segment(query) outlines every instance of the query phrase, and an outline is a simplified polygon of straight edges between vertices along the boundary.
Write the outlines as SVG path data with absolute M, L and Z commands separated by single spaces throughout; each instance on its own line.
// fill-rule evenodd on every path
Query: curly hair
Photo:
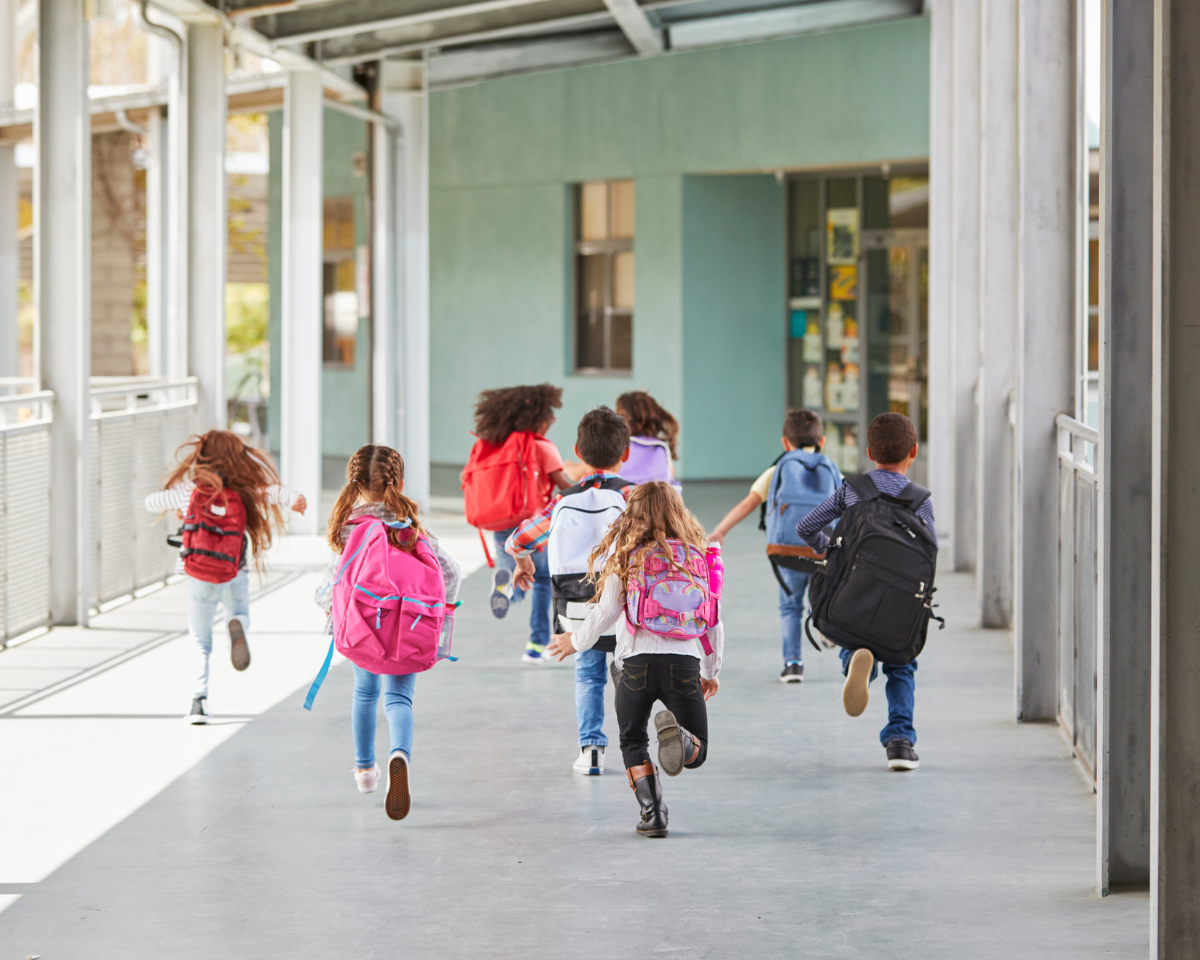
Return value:
M 387 535 L 390 544 L 395 548 L 411 550 L 415 547 L 417 538 L 423 531 L 418 515 L 419 505 L 402 493 L 405 466 L 400 454 L 390 447 L 369 444 L 359 448 L 350 459 L 347 466 L 347 482 L 340 492 L 331 513 L 327 529 L 327 541 L 333 550 L 339 554 L 344 550 L 343 529 L 353 510 L 361 501 L 382 503 L 393 513 L 397 520 L 409 519 L 411 526 L 406 529 L 389 529 Z
M 475 408 L 475 435 L 496 446 L 502 445 L 512 433 L 521 431 L 540 432 L 554 420 L 553 410 L 562 407 L 562 389 L 547 383 L 534 386 L 523 386 L 486 390 L 480 393 Z
M 263 572 L 262 556 L 272 543 L 274 532 L 283 530 L 284 522 L 280 508 L 269 501 L 268 488 L 279 483 L 279 477 L 268 454 L 248 447 L 240 436 L 232 432 L 213 429 L 201 435 L 194 435 L 176 450 L 177 464 L 165 480 L 164 488 L 170 488 L 185 480 L 192 482 L 198 491 L 209 493 L 213 499 L 225 487 L 239 495 L 246 511 L 246 529 L 256 571 Z
M 656 546 L 668 557 L 674 555 L 665 542 L 669 539 L 679 540 L 704 554 L 707 543 L 705 530 L 698 520 L 685 506 L 680 495 L 671 484 L 660 480 L 638 484 L 629 495 L 625 511 L 615 519 L 589 557 L 587 581 L 601 586 L 609 575 L 615 575 L 624 587 L 643 563 L 649 547 Z
M 648 392 L 641 391 L 632 391 L 620 395 L 616 400 L 617 411 L 629 421 L 631 435 L 637 437 L 648 437 L 665 441 L 669 448 L 671 459 L 678 459 L 676 446 L 679 430 L 679 425 L 676 419 L 653 399 Z

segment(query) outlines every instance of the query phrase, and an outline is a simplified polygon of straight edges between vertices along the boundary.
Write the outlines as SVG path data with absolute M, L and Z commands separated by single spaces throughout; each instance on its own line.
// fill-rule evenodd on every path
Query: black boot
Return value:
M 654 717 L 658 740 L 658 760 L 663 772 L 670 776 L 680 775 L 686 764 L 696 759 L 699 754 L 699 743 L 693 735 L 679 724 L 671 710 L 662 710 Z
M 654 764 L 648 761 L 641 765 L 626 770 L 631 787 L 635 793 L 642 812 L 636 830 L 639 835 L 655 838 L 666 837 L 668 833 L 667 826 L 667 809 L 663 801 L 661 786 Z

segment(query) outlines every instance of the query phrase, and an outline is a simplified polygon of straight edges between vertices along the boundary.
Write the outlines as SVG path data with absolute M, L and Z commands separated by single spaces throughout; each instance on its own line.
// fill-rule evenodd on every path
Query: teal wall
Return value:
M 784 405 L 784 191 L 764 170 L 922 158 L 928 154 L 928 20 L 914 19 L 818 35 L 628 61 L 491 81 L 433 93 L 430 104 L 431 424 L 433 462 L 464 464 L 470 447 L 471 405 L 480 389 L 548 380 L 564 387 L 564 407 L 550 435 L 566 455 L 580 414 L 628 389 L 650 389 L 684 424 L 679 476 L 693 478 L 754 476 L 775 455 Z M 636 181 L 634 369 L 628 378 L 570 375 L 571 185 L 583 180 L 629 177 Z

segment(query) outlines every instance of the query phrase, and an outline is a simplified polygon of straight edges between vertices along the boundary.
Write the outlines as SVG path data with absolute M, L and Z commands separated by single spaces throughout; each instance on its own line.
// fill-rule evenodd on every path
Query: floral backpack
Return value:
M 629 579 L 626 594 L 626 612 L 627 626 L 631 633 L 639 627 L 664 638 L 682 640 L 699 639 L 707 655 L 712 652 L 706 633 L 719 622 L 719 601 L 723 568 L 719 549 L 714 544 L 706 554 L 677 540 L 667 540 L 670 558 L 660 546 L 650 546 L 641 566 Z

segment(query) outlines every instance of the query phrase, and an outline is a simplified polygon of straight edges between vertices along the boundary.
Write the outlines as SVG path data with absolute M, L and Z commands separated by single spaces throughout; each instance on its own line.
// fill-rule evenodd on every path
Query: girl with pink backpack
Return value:
M 420 525 L 417 504 L 403 494 L 405 464 L 397 451 L 381 445 L 362 446 L 347 463 L 347 480 L 330 515 L 327 538 L 333 553 L 315 600 L 329 615 L 326 631 L 333 637 L 328 654 L 303 706 L 309 710 L 328 671 L 335 648 L 353 663 L 355 682 L 351 719 L 356 758 L 354 775 L 360 793 L 375 792 L 381 772 L 374 755 L 377 709 L 381 688 L 390 737 L 385 810 L 391 820 L 404 820 L 410 809 L 409 773 L 413 728 L 412 700 L 416 674 L 449 657 L 454 613 L 461 575 L 459 566 Z
M 703 527 L 684 505 L 677 491 L 666 481 L 650 481 L 631 490 L 625 511 L 615 519 L 589 557 L 588 575 L 601 591 L 597 602 L 576 632 L 556 635 L 547 652 L 561 659 L 592 647 L 600 636 L 612 633 L 622 618 L 627 629 L 619 631 L 612 670 L 622 755 L 641 813 L 636 833 L 649 837 L 667 837 L 667 811 L 656 766 L 650 759 L 647 725 L 656 700 L 666 707 L 655 715 L 658 766 L 670 777 L 702 765 L 707 757 L 708 732 L 706 701 L 718 692 L 723 640 L 719 605 L 723 574 L 719 547 L 707 545 Z

